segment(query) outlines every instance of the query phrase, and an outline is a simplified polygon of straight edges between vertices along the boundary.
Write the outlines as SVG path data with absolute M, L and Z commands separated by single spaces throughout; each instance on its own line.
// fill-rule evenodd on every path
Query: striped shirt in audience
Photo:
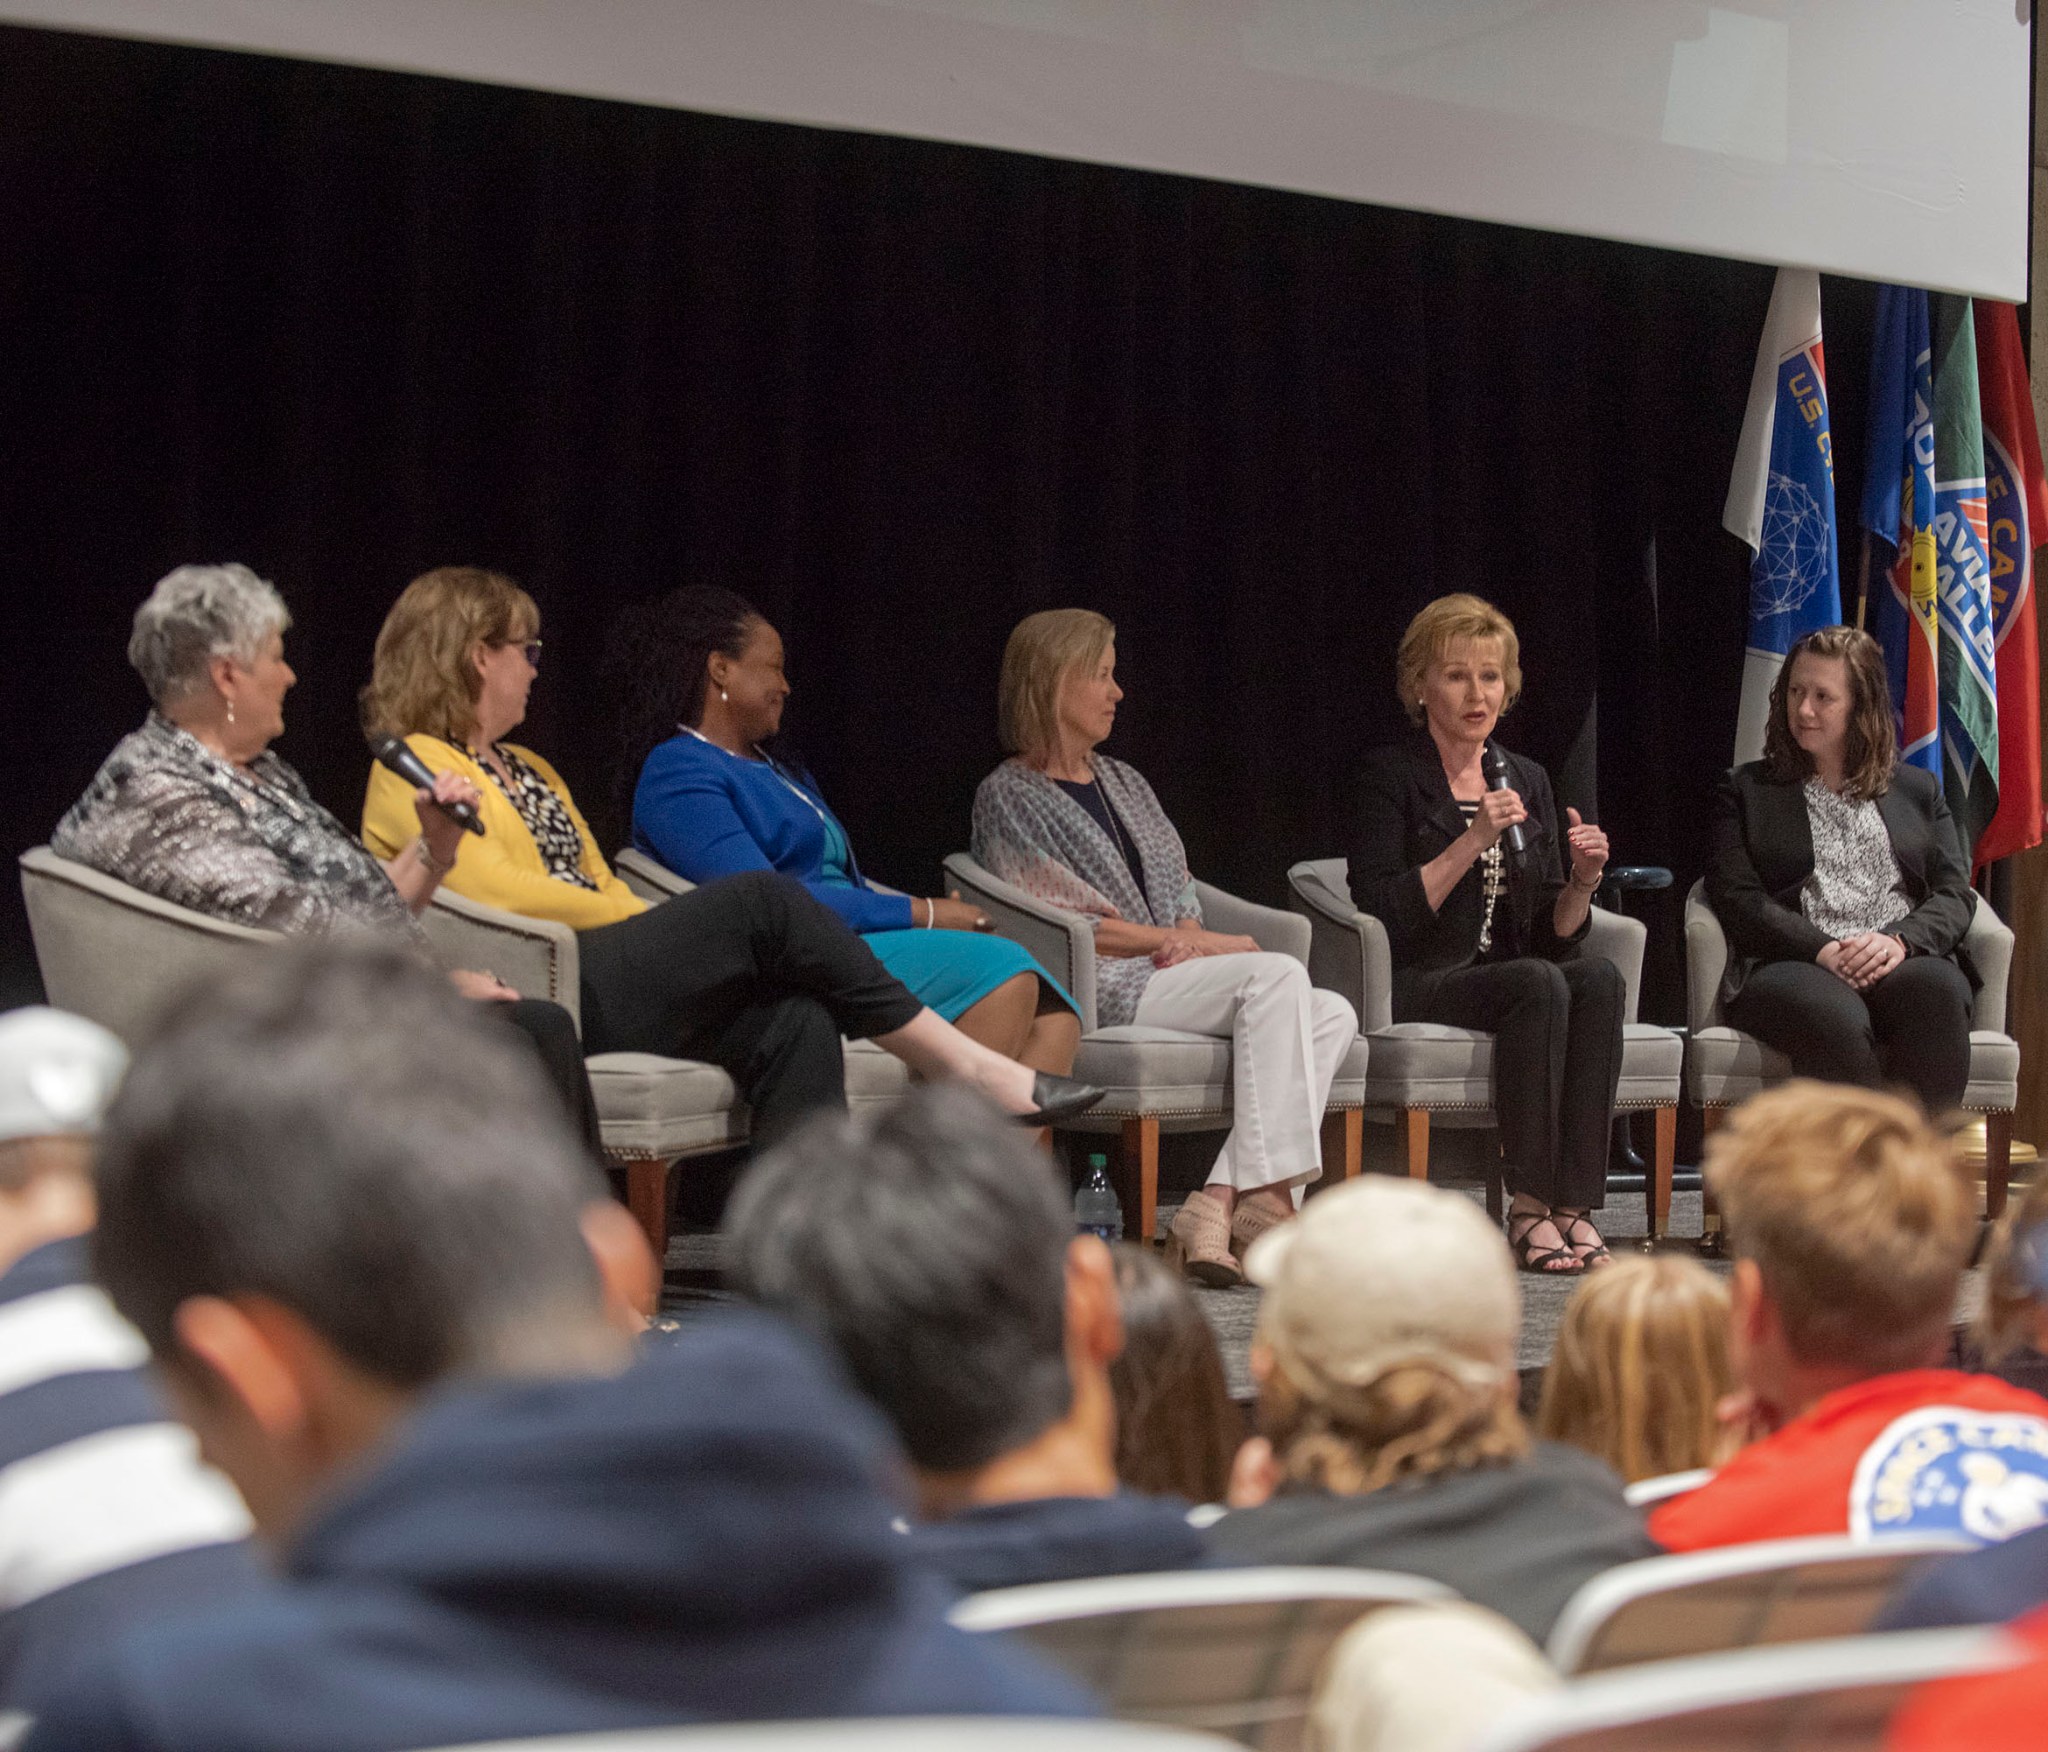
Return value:
M 253 1584 L 260 1572 L 246 1540 L 250 1521 L 227 1480 L 200 1464 L 190 1432 L 169 1419 L 140 1337 L 89 1281 L 82 1238 L 39 1246 L 0 1275 L 0 1712 L 29 1708 L 73 1653 L 103 1647 L 110 1635 L 131 1623 L 179 1614 Z

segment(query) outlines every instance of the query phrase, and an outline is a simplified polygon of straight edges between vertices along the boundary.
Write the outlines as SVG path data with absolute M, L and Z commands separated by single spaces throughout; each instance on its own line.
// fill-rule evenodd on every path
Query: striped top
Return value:
M 60 1661 L 104 1647 L 108 1634 L 128 1622 L 179 1614 L 252 1584 L 260 1575 L 246 1540 L 250 1522 L 240 1499 L 223 1477 L 200 1465 L 191 1433 L 168 1419 L 142 1340 L 87 1278 L 84 1241 L 68 1238 L 33 1250 L 0 1276 L 0 1723 L 53 1683 Z

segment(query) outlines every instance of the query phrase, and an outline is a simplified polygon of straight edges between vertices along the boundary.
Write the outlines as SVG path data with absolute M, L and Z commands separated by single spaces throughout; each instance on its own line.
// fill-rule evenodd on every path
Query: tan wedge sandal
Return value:
M 1231 1288 L 1243 1282 L 1242 1267 L 1230 1251 L 1231 1217 L 1216 1200 L 1200 1193 L 1189 1195 L 1172 1219 L 1165 1251 L 1168 1261 L 1192 1280 L 1210 1288 Z

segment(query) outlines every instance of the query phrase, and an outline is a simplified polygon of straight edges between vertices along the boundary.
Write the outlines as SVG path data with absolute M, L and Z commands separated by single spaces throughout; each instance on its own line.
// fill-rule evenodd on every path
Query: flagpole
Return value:
M 1854 625 L 1858 631 L 1866 628 L 1866 613 L 1869 589 L 1872 549 L 1870 531 L 1865 527 L 1861 537 L 1861 553 L 1856 613 Z

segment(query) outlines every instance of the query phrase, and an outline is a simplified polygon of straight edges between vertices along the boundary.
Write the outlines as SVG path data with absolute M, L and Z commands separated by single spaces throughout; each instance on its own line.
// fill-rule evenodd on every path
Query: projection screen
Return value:
M 2029 0 L 1748 0 L 1732 7 L 1666 0 L 0 0 L 3 20 L 396 69 L 711 112 L 960 142 L 1177 173 L 2018 300 L 2027 295 Z

